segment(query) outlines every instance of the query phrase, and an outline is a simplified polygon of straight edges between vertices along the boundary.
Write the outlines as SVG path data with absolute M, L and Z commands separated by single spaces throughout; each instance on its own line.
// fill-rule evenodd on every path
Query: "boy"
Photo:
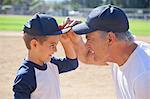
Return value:
M 33 17 L 24 27 L 24 34 L 23 38 L 25 42 L 28 52 L 27 58 L 23 61 L 17 73 L 17 76 L 14 82 L 13 90 L 14 92 L 14 98 L 17 99 L 62 99 L 60 98 L 59 79 L 59 75 L 57 74 L 67 72 L 75 69 L 78 67 L 78 63 L 75 52 L 73 48 L 73 46 L 69 39 L 64 36 L 61 36 L 65 34 L 61 34 L 65 32 L 66 32 L 70 29 L 63 30 L 60 30 L 57 24 L 55 19 L 45 14 L 37 14 L 33 16 Z M 57 59 L 54 57 L 52 57 L 52 53 L 53 54 L 57 51 L 56 46 L 58 44 L 59 40 L 59 38 L 64 48 L 66 56 L 66 58 L 62 59 Z

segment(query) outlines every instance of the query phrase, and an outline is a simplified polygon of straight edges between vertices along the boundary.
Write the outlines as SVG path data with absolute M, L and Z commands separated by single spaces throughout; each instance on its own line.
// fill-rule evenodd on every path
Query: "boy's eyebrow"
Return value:
M 48 42 L 51 44 L 58 44 L 55 42 Z

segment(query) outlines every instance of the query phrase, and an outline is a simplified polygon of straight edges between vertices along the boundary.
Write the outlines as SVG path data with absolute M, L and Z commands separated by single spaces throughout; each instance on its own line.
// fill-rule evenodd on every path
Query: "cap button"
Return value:
M 107 6 L 110 8 L 113 6 L 110 4 Z

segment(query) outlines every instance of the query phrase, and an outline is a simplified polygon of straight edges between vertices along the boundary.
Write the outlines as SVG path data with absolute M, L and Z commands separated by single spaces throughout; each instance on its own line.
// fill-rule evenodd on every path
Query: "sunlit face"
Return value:
M 38 45 L 37 49 L 39 53 L 39 58 L 40 56 L 41 61 L 45 62 L 50 61 L 50 60 L 52 56 L 52 54 L 54 54 L 57 50 L 57 48 L 56 47 L 59 41 L 59 36 L 50 36 L 46 38 L 48 39 L 42 43 L 44 44 L 42 44 L 38 43 Z
M 86 35 L 87 43 L 86 41 L 86 46 L 89 51 L 90 54 L 91 52 L 93 56 L 94 54 L 94 60 L 100 64 L 106 64 L 108 56 L 108 43 L 106 39 L 107 38 L 102 37 L 101 34 L 102 31 L 96 31 L 94 32 L 89 33 Z

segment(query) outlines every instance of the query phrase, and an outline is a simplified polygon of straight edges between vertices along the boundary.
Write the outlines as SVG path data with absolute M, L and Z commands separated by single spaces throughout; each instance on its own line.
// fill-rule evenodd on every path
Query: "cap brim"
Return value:
M 72 26 L 72 30 L 77 34 L 80 35 L 85 34 L 96 31 L 97 30 L 90 28 L 86 23 L 83 23 L 76 25 L 73 27 Z
M 65 28 L 61 30 L 62 32 L 62 34 L 69 32 L 72 28 L 73 27 L 67 27 L 69 28 Z
M 64 29 L 63 29 L 53 33 L 53 34 L 46 35 L 49 36 L 60 35 L 68 32 L 73 28 L 69 27 Z

